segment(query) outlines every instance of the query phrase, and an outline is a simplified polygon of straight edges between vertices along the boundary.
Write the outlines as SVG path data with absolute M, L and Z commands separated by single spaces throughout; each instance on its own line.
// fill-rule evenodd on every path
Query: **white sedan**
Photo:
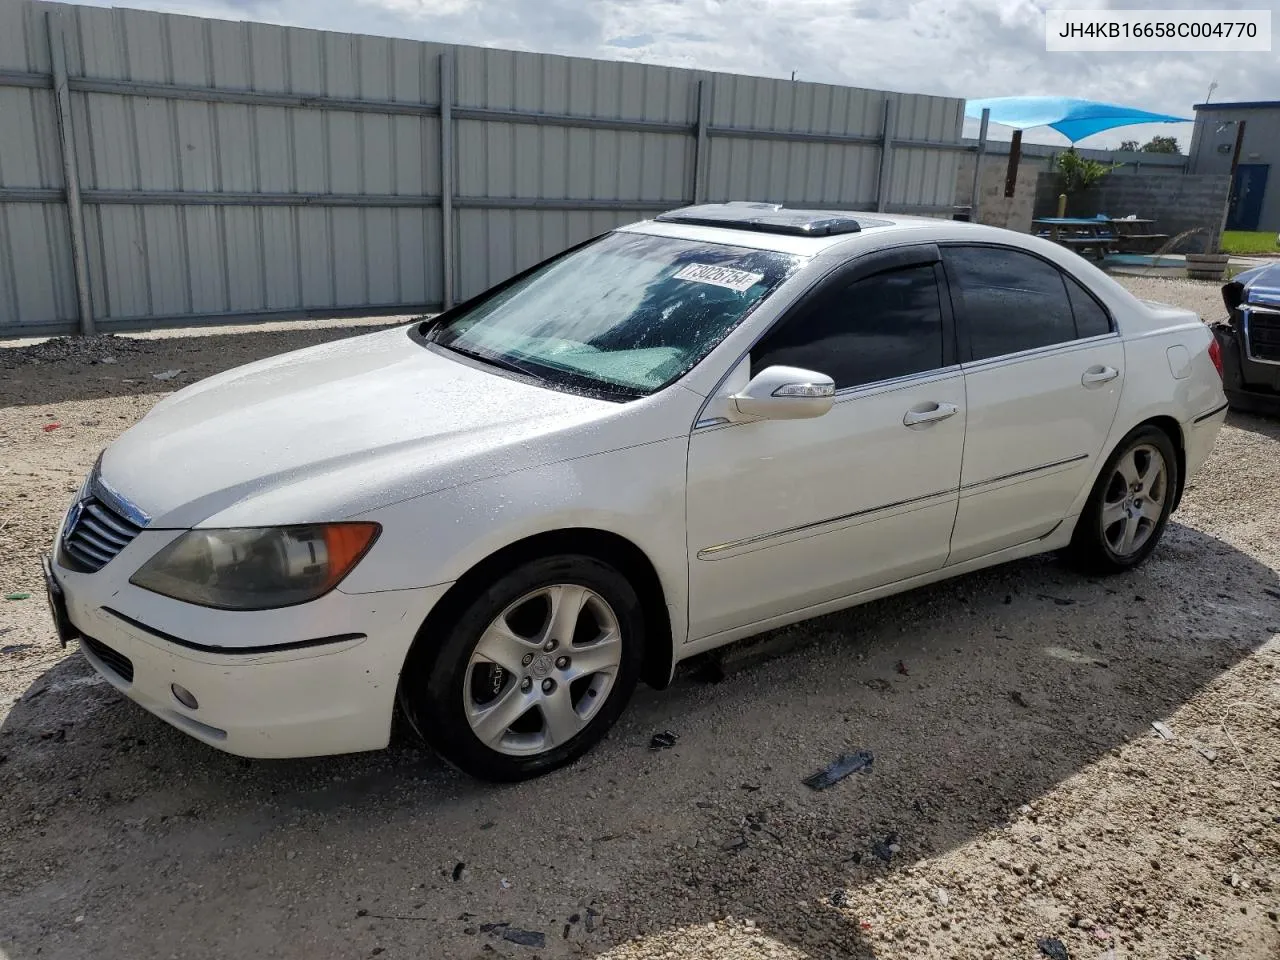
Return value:
M 1138 300 L 1078 255 L 1036 238 L 967 223 L 738 204 L 688 207 L 584 243 L 431 320 L 275 357 L 218 375 L 168 397 L 103 453 L 61 525 L 46 577 L 59 630 L 113 686 L 161 718 L 214 747 L 253 758 L 317 755 L 385 747 L 397 704 L 424 740 L 455 765 L 483 778 L 518 780 L 569 763 L 606 735 L 640 680 L 663 687 L 680 660 L 752 634 L 1016 558 L 1059 549 L 1094 574 L 1126 571 L 1152 554 L 1187 482 L 1207 456 L 1226 413 L 1216 342 L 1195 313 Z

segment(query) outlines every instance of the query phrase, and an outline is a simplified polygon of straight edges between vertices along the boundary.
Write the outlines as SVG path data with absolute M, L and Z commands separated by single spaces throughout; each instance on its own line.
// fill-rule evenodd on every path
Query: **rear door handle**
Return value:
M 1089 387 L 1111 382 L 1119 376 L 1119 371 L 1115 368 L 1107 366 L 1094 366 L 1085 371 L 1081 378 L 1082 386 Z
M 933 403 L 922 410 L 914 408 L 907 411 L 903 419 L 903 424 L 908 427 L 926 424 L 946 419 L 956 414 L 959 409 L 957 405 L 950 403 Z

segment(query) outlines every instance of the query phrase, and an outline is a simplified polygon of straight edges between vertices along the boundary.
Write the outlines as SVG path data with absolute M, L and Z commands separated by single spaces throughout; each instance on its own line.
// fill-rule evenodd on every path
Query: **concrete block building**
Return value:
M 1238 141 L 1239 149 L 1226 224 L 1228 230 L 1280 232 L 1280 171 L 1271 168 L 1280 166 L 1280 100 L 1267 101 L 1227 102 L 1195 105 L 1196 119 L 1189 155 L 1189 172 L 1195 174 L 1227 174 L 1231 172 Z

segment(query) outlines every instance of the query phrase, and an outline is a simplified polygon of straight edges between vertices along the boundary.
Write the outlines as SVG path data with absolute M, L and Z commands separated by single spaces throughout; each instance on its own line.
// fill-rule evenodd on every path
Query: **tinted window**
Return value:
M 1035 257 L 1014 250 L 986 247 L 955 247 L 944 252 L 953 289 L 963 304 L 973 359 L 978 360 L 1069 341 L 1076 338 L 1075 324 L 1062 275 L 1056 268 Z
M 795 366 L 827 374 L 842 388 L 877 382 L 941 367 L 943 355 L 943 325 L 934 265 L 923 265 L 874 275 L 828 295 L 772 333 L 752 352 L 752 374 L 771 365 Z
M 1075 318 L 1077 336 L 1081 338 L 1103 335 L 1111 332 L 1111 325 L 1109 316 L 1099 303 L 1078 282 L 1068 275 L 1065 278 L 1070 302 Z

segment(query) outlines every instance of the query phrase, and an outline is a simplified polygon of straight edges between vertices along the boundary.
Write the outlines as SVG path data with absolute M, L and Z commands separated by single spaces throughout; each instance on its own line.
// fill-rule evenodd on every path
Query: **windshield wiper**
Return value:
M 627 401 L 641 398 L 646 394 L 578 373 L 568 373 L 568 379 L 553 378 L 536 372 L 525 366 L 503 357 L 460 348 L 455 344 L 444 345 L 436 341 L 428 341 L 437 346 L 489 365 L 515 373 L 568 392 L 616 401 Z
M 460 348 L 454 344 L 445 345 L 435 342 L 449 350 L 478 361 L 543 382 L 548 382 L 547 377 L 511 360 L 495 355 Z

